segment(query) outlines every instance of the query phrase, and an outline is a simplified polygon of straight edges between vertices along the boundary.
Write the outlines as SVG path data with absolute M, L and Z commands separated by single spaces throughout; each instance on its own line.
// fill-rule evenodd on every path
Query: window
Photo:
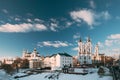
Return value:
M 86 56 L 83 58 L 86 59 Z
M 89 58 L 90 60 L 90 55 Z

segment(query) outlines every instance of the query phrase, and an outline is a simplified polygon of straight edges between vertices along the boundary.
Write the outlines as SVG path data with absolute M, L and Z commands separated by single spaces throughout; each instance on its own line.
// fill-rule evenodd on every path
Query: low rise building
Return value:
M 0 61 L 0 67 L 2 65 L 2 61 Z
M 51 67 L 51 56 L 46 56 L 44 59 L 44 67 Z
M 16 58 L 4 58 L 2 61 L 2 63 L 6 64 L 10 64 L 14 63 L 15 59 Z
M 53 56 L 47 57 L 46 57 L 44 61 L 44 65 L 46 66 L 46 65 L 51 67 L 52 70 L 60 70 L 65 66 L 70 66 L 68 67 L 73 66 L 73 61 L 72 56 L 66 53 L 58 53 L 56 54 L 51 55 Z

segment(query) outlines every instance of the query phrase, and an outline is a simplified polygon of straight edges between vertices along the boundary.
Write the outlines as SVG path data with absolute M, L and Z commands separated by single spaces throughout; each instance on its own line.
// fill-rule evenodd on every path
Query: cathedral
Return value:
M 93 58 L 95 58 L 95 60 L 100 60 L 99 57 L 98 45 L 96 45 L 94 49 L 95 51 L 93 55 L 92 50 L 93 50 L 92 47 L 92 43 L 90 39 L 90 37 L 88 37 L 86 42 L 83 42 L 81 38 L 80 39 L 78 42 L 78 61 L 80 65 L 88 64 L 88 65 L 93 63 Z
M 37 51 L 35 47 L 32 53 L 27 51 L 28 50 L 24 50 L 23 53 L 23 57 L 21 58 L 29 60 L 29 68 L 40 68 L 41 66 L 41 57 Z
M 29 59 L 27 60 L 35 59 L 39 59 L 40 57 L 39 53 L 37 51 L 35 47 L 32 53 L 27 51 L 28 50 L 24 50 L 23 53 L 23 59 Z

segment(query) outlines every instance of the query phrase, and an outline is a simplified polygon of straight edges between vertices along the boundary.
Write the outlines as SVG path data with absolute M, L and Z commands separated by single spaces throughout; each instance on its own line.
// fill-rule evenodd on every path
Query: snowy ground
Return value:
M 63 73 L 60 74 L 59 79 L 55 79 L 55 80 L 112 80 L 112 77 L 109 76 L 104 76 L 104 77 L 102 77 L 101 78 L 98 76 L 97 73 L 89 74 L 88 75 L 85 75 L 83 76 L 83 75 L 75 75 L 75 74 L 63 74 Z M 31 75 L 32 76 L 24 77 L 24 78 L 19 78 L 19 80 L 51 80 L 47 78 L 45 78 L 46 75 L 49 75 L 50 73 L 42 73 L 43 74 Z M 52 79 L 51 79 L 52 80 Z
M 0 70 L 0 80 L 14 80 L 11 76 L 6 74 L 3 70 Z
M 59 73 L 61 74 L 57 73 L 52 73 L 48 72 L 44 73 L 34 74 L 29 76 L 16 79 L 14 79 L 7 75 L 6 74 L 3 70 L 0 70 L 0 80 L 113 80 L 112 76 L 106 76 L 100 77 L 97 73 L 97 69 L 93 69 L 94 71 L 94 73 L 85 75 L 81 75 L 69 74 Z M 59 77 L 57 77 L 54 79 L 49 79 L 47 78 L 51 75 L 57 76 L 55 75 L 59 74 Z M 18 75 L 21 75 L 19 72 Z M 15 75 L 17 75 L 16 73 Z

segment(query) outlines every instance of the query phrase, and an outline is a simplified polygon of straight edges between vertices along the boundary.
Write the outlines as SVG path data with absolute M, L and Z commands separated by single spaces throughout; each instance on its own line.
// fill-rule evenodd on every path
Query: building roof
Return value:
M 31 52 L 27 52 L 29 53 L 25 53 L 28 54 L 33 54 Z M 35 53 L 38 54 L 39 54 L 39 52 Z
M 51 55 L 52 56 L 50 57 L 55 56 L 58 54 L 61 56 L 72 57 L 72 56 L 66 53 L 59 53 Z
M 66 53 L 57 53 L 62 56 L 72 57 L 72 56 Z
M 31 52 L 26 53 L 29 54 L 31 54 Z

